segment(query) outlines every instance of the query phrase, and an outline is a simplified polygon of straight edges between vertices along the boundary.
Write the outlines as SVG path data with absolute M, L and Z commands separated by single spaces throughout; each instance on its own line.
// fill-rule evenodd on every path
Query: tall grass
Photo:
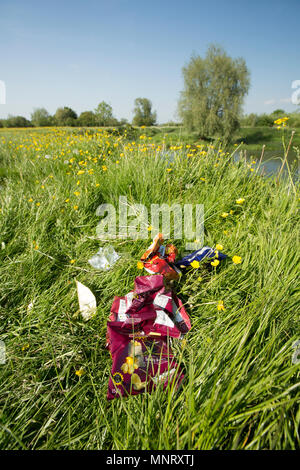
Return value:
M 0 244 L 0 338 L 6 345 L 6 364 L 0 366 L 0 447 L 4 449 L 292 449 L 299 447 L 299 364 L 292 364 L 292 343 L 299 338 L 299 221 L 298 217 L 299 187 L 295 187 L 297 194 L 288 179 L 262 178 L 255 169 L 244 162 L 234 162 L 232 156 L 216 148 L 195 148 L 194 152 L 179 145 L 166 157 L 163 146 L 153 146 L 144 138 L 133 144 L 112 134 L 76 135 L 54 129 L 43 131 L 0 131 L 0 166 L 3 170 L 0 193 Z M 105 348 L 106 321 L 114 295 L 123 295 L 132 289 L 135 276 L 142 274 L 135 264 L 151 240 L 115 240 L 111 243 L 122 257 L 109 272 L 95 271 L 87 261 L 103 243 L 96 239 L 96 226 L 99 220 L 95 213 L 98 204 L 109 202 L 117 206 L 119 195 L 126 195 L 129 203 L 143 203 L 149 208 L 152 203 L 203 203 L 205 212 L 205 245 L 222 244 L 229 258 L 216 268 L 203 266 L 182 277 L 173 288 L 185 303 L 192 322 L 192 328 L 183 342 L 174 343 L 175 354 L 187 374 L 180 390 L 171 389 L 107 402 L 106 396 L 111 360 Z M 84 323 L 78 312 L 75 278 L 94 291 L 98 305 L 96 317 Z M 242 263 L 236 266 L 231 259 L 233 255 L 242 256 Z M 185 240 L 175 241 L 180 251 L 184 251 Z M 216 309 L 219 300 L 224 301 L 225 311 Z M 86 372 L 80 378 L 74 373 L 81 367 Z M 242 206 L 235 203 L 238 198 L 246 199 Z M 225 219 L 222 212 L 230 213 Z

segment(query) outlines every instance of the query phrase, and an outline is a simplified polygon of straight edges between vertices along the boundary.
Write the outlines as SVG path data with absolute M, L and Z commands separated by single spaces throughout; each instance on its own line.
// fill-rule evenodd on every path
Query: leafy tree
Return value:
M 95 110 L 96 122 L 98 126 L 109 126 L 116 125 L 117 121 L 113 116 L 113 112 L 112 108 L 109 104 L 104 101 L 102 101 L 97 107 Z
M 39 127 L 48 126 L 52 125 L 52 119 L 50 115 L 46 109 L 44 108 L 35 108 L 32 114 L 31 115 L 31 121 L 34 126 Z
M 132 123 L 133 125 L 140 126 L 144 125 L 145 126 L 150 126 L 155 125 L 157 117 L 156 112 L 152 112 L 152 104 L 150 100 L 146 98 L 136 98 L 135 101 L 134 115 Z
M 13 127 L 32 127 L 32 126 L 31 122 L 24 117 L 22 116 L 12 116 L 10 114 L 5 122 L 5 126 L 8 127 L 12 128 Z
M 63 107 L 59 108 L 58 108 L 54 116 L 56 124 L 60 126 L 71 126 L 76 125 L 77 115 L 75 111 L 68 107 Z
M 256 123 L 258 117 L 257 114 L 253 113 L 248 114 L 250 115 L 246 115 L 241 118 L 240 123 L 243 126 L 249 127 L 253 127 L 257 124 Z
M 193 56 L 187 66 L 183 68 L 184 85 L 184 89 L 181 93 L 178 108 L 179 114 L 182 119 L 185 126 L 190 130 L 197 130 L 202 137 L 208 137 L 218 134 L 228 139 L 231 135 L 239 126 L 239 119 L 244 96 L 248 93 L 250 83 L 248 70 L 245 61 L 241 58 L 233 59 L 227 55 L 223 49 L 212 44 L 208 49 L 205 59 L 198 56 Z
M 255 127 L 272 127 L 274 123 L 274 115 L 273 117 L 267 114 L 260 114 L 262 115 L 258 115 L 256 120 L 255 123 Z
M 285 116 L 286 114 L 286 112 L 282 109 L 277 109 L 273 111 L 272 114 L 272 115 L 277 116 Z
M 91 111 L 86 111 L 81 113 L 78 119 L 78 123 L 80 126 L 87 127 L 92 127 L 97 125 L 95 113 Z

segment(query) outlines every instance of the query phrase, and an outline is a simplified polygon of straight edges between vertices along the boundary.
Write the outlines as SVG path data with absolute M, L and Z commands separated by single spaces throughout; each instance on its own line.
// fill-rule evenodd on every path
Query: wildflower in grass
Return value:
M 201 282 L 203 279 L 200 275 L 197 279 L 197 281 Z
M 153 227 L 151 225 L 146 228 L 148 229 L 146 230 L 151 231 Z
M 68 197 L 65 201 L 65 203 L 68 203 L 70 200 Z
M 234 210 L 230 210 L 230 215 L 233 215 L 235 211 Z
M 221 300 L 219 301 L 218 302 L 217 307 L 218 311 L 222 311 L 225 310 L 224 302 Z
M 73 264 L 77 261 L 75 259 L 71 259 L 70 262 L 70 264 Z
M 242 205 L 245 201 L 245 199 L 244 198 L 240 198 L 236 200 L 236 203 L 240 205 Z
M 196 260 L 195 260 L 190 263 L 190 264 L 192 268 L 196 269 L 200 267 L 200 262 Z
M 234 255 L 236 256 L 233 256 L 232 260 L 234 264 L 240 264 L 242 262 L 242 258 L 240 256 Z
M 144 266 L 143 262 L 139 261 L 137 263 L 137 268 L 139 269 L 143 269 L 144 267 Z
M 216 244 L 216 248 L 215 246 L 216 250 L 220 251 L 223 250 L 223 245 L 219 244 Z
M 167 168 L 167 172 L 171 172 L 173 170 L 171 168 Z
M 119 164 L 119 160 L 118 161 L 117 159 L 116 164 Z
M 120 157 L 124 157 L 124 153 L 122 153 L 121 152 Z
M 74 210 L 78 210 L 79 206 L 78 205 L 74 205 L 73 208 Z
M 21 349 L 23 350 L 21 351 L 24 351 L 28 349 L 30 345 L 28 344 L 30 343 L 27 343 L 23 345 Z
M 96 183 L 95 186 L 98 187 L 101 185 L 98 183 Z
M 85 173 L 85 170 L 79 170 L 77 173 L 77 175 L 81 175 Z
M 80 194 L 80 192 L 79 191 L 75 191 L 74 194 L 74 195 L 78 197 Z
M 34 247 L 35 250 L 38 250 L 39 248 L 40 247 L 36 244 Z
M 38 208 L 40 206 L 40 202 L 37 202 L 36 205 Z
M 80 184 L 80 180 L 78 180 L 76 184 L 79 186 Z
M 28 202 L 33 202 L 33 200 L 34 199 L 30 198 L 29 197 Z
M 102 165 L 102 169 L 103 171 L 107 171 L 107 166 L 106 165 Z
M 216 259 L 215 260 L 211 262 L 211 265 L 215 267 L 219 265 L 220 261 Z
M 202 177 L 199 179 L 204 182 L 206 181 L 206 179 Z
M 76 369 L 75 373 L 78 377 L 82 377 L 80 376 L 84 375 L 85 372 L 83 368 L 81 368 L 77 370 Z
M 223 212 L 221 215 L 221 217 L 225 218 L 229 216 L 229 213 L 227 212 Z
M 228 235 L 229 231 L 228 233 L 228 230 L 223 230 L 223 233 L 226 235 Z

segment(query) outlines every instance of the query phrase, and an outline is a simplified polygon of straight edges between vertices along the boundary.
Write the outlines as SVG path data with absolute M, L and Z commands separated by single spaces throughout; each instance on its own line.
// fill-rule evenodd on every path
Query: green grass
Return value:
M 6 343 L 7 363 L 0 366 L 0 448 L 6 449 L 299 449 L 299 364 L 292 364 L 292 343 L 299 338 L 299 220 L 298 216 L 299 188 L 292 185 L 289 179 L 263 178 L 243 162 L 235 163 L 230 153 L 219 157 L 215 149 L 208 149 L 208 154 L 186 158 L 186 149 L 178 150 L 172 164 L 160 156 L 160 150 L 130 150 L 125 139 L 108 136 L 75 136 L 62 130 L 0 132 L 0 165 L 4 170 L 0 182 L 0 239 L 5 245 L 0 251 L 0 339 Z M 109 272 L 95 271 L 87 261 L 103 243 L 96 239 L 96 226 L 99 220 L 94 211 L 100 203 L 109 202 L 117 206 L 119 195 L 125 195 L 130 203 L 139 202 L 149 207 L 151 203 L 203 203 L 205 211 L 205 245 L 221 243 L 229 258 L 215 269 L 202 267 L 181 278 L 173 288 L 185 304 L 193 326 L 186 338 L 186 343 L 174 343 L 175 354 L 187 373 L 182 389 L 162 391 L 107 402 L 106 397 L 111 360 L 105 346 L 106 322 L 114 295 L 123 295 L 132 289 L 135 276 L 140 275 L 136 263 L 150 241 L 115 240 L 111 243 L 122 257 Z M 98 305 L 96 317 L 85 323 L 78 313 L 75 278 L 94 291 Z M 231 259 L 234 254 L 242 257 L 241 265 L 234 265 Z M 186 240 L 174 241 L 182 254 Z M 224 300 L 225 311 L 217 311 L 218 300 Z M 82 366 L 86 373 L 80 378 L 74 372 Z M 224 220 L 220 213 L 235 211 Z M 234 201 L 242 197 L 246 201 L 240 206 Z M 87 172 L 77 176 L 82 167 Z

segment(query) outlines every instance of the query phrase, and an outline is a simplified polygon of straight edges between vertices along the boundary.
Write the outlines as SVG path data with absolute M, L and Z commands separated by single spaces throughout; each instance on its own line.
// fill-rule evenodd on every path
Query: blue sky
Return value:
M 145 97 L 150 98 L 157 113 L 159 122 L 174 120 L 179 94 L 183 87 L 182 68 L 194 52 L 204 57 L 208 44 L 215 43 L 222 45 L 230 56 L 244 58 L 251 73 L 251 89 L 245 101 L 244 112 L 270 112 L 278 107 L 290 111 L 298 108 L 290 102 L 292 92 L 291 85 L 293 80 L 300 80 L 300 0 L 238 0 L 184 0 L 153 0 L 149 2 L 130 0 L 66 0 L 46 2 L 27 0 L 0 0 L 0 79 L 6 83 L 6 104 L 0 104 L 0 117 L 5 117 L 9 114 L 17 114 L 29 117 L 34 108 L 44 106 L 52 115 L 59 106 L 71 106 L 77 113 L 94 109 L 99 102 L 103 100 L 111 104 L 116 117 L 131 120 L 135 97 Z

